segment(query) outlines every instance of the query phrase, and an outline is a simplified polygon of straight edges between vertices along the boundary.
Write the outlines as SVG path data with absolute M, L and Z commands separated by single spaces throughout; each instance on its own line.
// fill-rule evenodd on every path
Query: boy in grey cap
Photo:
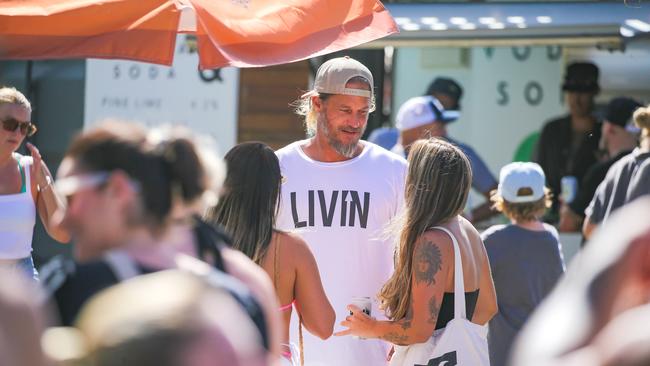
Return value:
M 504 166 L 501 171 L 498 189 L 491 195 L 494 206 L 512 222 L 507 225 L 495 225 L 486 230 L 482 235 L 489 259 L 496 291 L 499 312 L 489 323 L 489 332 L 488 337 L 491 366 L 503 366 L 507 364 L 512 342 L 532 312 L 551 290 L 564 271 L 564 263 L 557 231 L 551 225 L 541 222 L 540 218 L 551 204 L 550 192 L 545 186 L 545 174 L 537 163 L 522 163 L 516 162 Z

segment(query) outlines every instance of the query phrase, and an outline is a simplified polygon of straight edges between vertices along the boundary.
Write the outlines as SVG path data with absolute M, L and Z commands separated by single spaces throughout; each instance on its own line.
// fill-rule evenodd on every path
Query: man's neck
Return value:
M 650 136 L 644 136 L 641 141 L 640 144 L 640 149 L 643 151 L 650 151 Z
M 573 131 L 578 132 L 588 132 L 592 131 L 595 123 L 595 118 L 590 115 L 583 115 L 577 116 L 571 115 L 571 124 Z
M 401 131 L 400 134 L 400 142 L 405 148 L 409 148 L 413 143 L 420 139 L 426 139 L 431 137 L 435 137 L 446 138 L 447 132 L 445 123 L 433 122 L 428 124 L 418 127 Z
M 314 160 L 322 162 L 339 162 L 349 160 L 359 155 L 363 150 L 363 144 L 359 142 L 357 144 L 357 148 L 353 157 L 348 157 L 341 154 L 337 151 L 322 138 L 315 136 L 310 139 L 301 147 L 307 156 Z
M 636 146 L 636 140 L 634 139 L 629 139 L 631 140 L 622 141 L 618 143 L 611 143 L 608 145 L 608 149 L 609 157 L 613 158 L 617 156 L 623 152 L 625 152 L 633 150 Z

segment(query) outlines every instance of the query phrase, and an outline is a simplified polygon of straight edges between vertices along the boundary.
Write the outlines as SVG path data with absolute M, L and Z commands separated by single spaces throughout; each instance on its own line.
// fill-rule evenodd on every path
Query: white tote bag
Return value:
M 408 346 L 395 346 L 395 352 L 390 362 L 390 366 L 489 366 L 489 356 L 487 338 L 487 328 L 467 320 L 466 313 L 464 282 L 461 257 L 458 242 L 450 231 L 442 227 L 433 227 L 447 233 L 453 240 L 455 261 L 454 286 L 454 318 L 448 322 L 445 328 L 437 330 L 427 342 Z

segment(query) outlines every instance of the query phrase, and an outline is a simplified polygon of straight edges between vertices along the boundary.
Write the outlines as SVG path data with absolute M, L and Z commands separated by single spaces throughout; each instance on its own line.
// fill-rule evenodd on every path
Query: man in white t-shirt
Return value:
M 406 160 L 378 146 L 360 139 L 366 127 L 369 113 L 374 110 L 373 78 L 369 70 L 359 62 L 347 56 L 326 61 L 318 70 L 312 91 L 302 95 L 297 112 L 304 116 L 310 138 L 292 143 L 277 152 L 282 170 L 281 205 L 277 221 L 277 228 L 297 232 L 309 245 L 317 260 L 326 293 L 336 312 L 338 325 L 349 313 L 346 307 L 354 297 L 369 297 L 372 301 L 372 315 L 382 319 L 383 313 L 378 309 L 376 296 L 382 286 L 389 278 L 393 269 L 393 242 L 385 235 L 386 226 L 402 206 L 406 171 Z M 333 337 L 323 341 L 305 332 L 304 339 L 305 364 L 309 366 L 385 365 L 389 345 L 381 340 L 366 340 L 349 337 Z M 291 340 L 297 341 L 296 330 L 293 326 Z

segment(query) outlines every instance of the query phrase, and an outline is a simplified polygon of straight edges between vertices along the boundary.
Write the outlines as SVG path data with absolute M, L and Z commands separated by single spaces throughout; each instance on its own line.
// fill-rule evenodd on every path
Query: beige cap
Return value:
M 315 95 L 319 93 L 351 95 L 371 98 L 374 91 L 372 75 L 368 68 L 358 61 L 347 56 L 331 59 L 322 64 L 318 70 L 316 76 L 313 90 L 302 95 L 302 98 Z M 346 83 L 354 77 L 361 77 L 367 80 L 370 85 L 370 90 L 347 88 Z

